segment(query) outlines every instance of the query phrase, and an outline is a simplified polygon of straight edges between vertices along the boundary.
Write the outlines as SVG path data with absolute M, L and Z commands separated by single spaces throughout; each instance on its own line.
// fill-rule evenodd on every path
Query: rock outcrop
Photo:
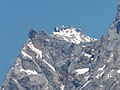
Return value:
M 101 37 L 101 39 L 99 40 L 92 38 L 89 37 L 81 32 L 81 31 L 82 30 L 71 27 L 65 27 L 61 26 L 55 28 L 53 33 L 52 35 L 48 35 L 47 33 L 43 31 L 37 32 L 32 29 L 30 31 L 28 36 L 28 40 L 27 40 L 18 57 L 15 63 L 6 76 L 6 77 L 1 88 L 1 90 L 120 90 L 120 0 L 119 0 L 118 7 L 118 11 L 117 15 L 115 19 L 111 25 L 109 30 L 107 34 Z

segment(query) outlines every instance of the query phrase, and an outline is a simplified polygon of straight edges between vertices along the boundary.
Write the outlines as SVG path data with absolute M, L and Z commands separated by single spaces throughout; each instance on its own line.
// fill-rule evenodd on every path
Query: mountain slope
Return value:
M 67 27 L 59 26 L 61 27 L 56 27 L 53 33 L 53 35 L 49 35 L 45 32 L 43 31 L 37 32 L 31 29 L 28 35 L 28 39 L 25 44 L 23 48 L 21 50 L 15 63 L 6 76 L 6 77 L 1 88 L 1 90 L 120 90 L 120 32 L 119 34 L 120 28 L 120 19 L 119 14 L 120 14 L 119 10 L 120 8 L 118 3 L 118 11 L 117 15 L 115 19 L 111 25 L 109 30 L 107 34 L 103 36 L 100 40 L 97 40 L 93 38 L 91 38 L 84 34 L 78 29 L 71 27 Z
M 70 42 L 67 41 L 67 42 L 59 37 L 56 36 L 55 33 L 51 36 L 47 35 L 44 31 L 36 32 L 34 30 L 30 30 L 28 37 L 28 39 L 21 51 L 16 61 L 16 62 L 10 70 L 6 77 L 6 78 L 3 84 L 2 90 L 45 90 L 57 90 L 61 89 L 62 90 L 66 88 L 68 88 L 64 85 L 67 84 L 69 76 L 68 75 L 68 74 L 72 74 L 70 76 L 73 74 L 77 73 L 77 75 L 82 73 L 79 73 L 79 68 L 77 71 L 77 69 L 71 72 L 72 71 L 70 70 L 75 68 L 71 66 L 74 61 L 75 64 L 77 60 L 81 57 L 88 58 L 88 59 L 92 56 L 89 54 L 84 50 L 81 49 L 83 49 L 87 46 L 85 45 L 90 41 L 87 41 L 85 42 L 85 40 L 88 36 L 81 35 L 85 37 L 82 37 L 81 39 L 82 41 L 77 44 L 74 38 L 74 42 L 71 42 L 73 38 L 69 38 Z M 86 73 L 88 72 L 87 68 L 85 69 L 86 68 L 82 69 L 87 71 L 85 73 L 83 70 L 82 74 Z M 96 40 L 89 38 L 93 44 L 93 41 L 97 41 Z M 84 41 L 85 43 L 84 43 L 82 42 Z

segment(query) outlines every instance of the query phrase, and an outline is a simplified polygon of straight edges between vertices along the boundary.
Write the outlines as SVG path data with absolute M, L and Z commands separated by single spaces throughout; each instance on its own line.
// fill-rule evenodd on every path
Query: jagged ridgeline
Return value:
M 43 31 L 37 32 L 32 29 L 30 31 L 28 35 L 28 39 L 21 50 L 17 58 L 15 63 L 9 71 L 2 85 L 1 90 L 120 90 L 120 32 L 119 34 L 120 28 L 120 0 L 119 0 L 117 16 L 111 25 L 109 30 L 108 33 L 98 40 L 90 37 L 81 32 L 81 30 L 73 27 L 68 27 L 62 26 L 54 28 L 54 31 L 52 35 L 48 35 L 47 33 Z

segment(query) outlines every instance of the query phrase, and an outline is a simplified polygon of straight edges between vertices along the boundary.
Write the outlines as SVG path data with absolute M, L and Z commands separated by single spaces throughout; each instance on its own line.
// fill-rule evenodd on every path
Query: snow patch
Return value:
M 43 59 L 41 60 L 45 63 L 55 72 L 55 68 Z
M 112 76 L 109 72 L 107 75 L 107 78 L 113 77 Z
M 100 76 L 101 77 L 104 73 L 104 71 L 102 71 L 102 72 L 97 74 L 96 77 L 98 80 Z
M 46 87 L 46 90 L 48 90 L 48 87 Z
M 31 43 L 33 42 L 29 42 L 27 45 L 29 46 L 32 51 L 36 52 L 37 56 L 36 54 L 36 58 L 40 57 L 41 59 L 42 57 L 42 51 L 34 47 L 35 46 Z
M 97 74 L 96 78 L 99 79 L 99 74 Z
M 3 87 L 2 90 L 5 90 Z M 0 87 L 0 89 L 1 89 L 1 88 Z
M 83 45 L 82 45 L 83 48 L 87 46 Z
M 60 31 L 58 26 L 57 31 L 53 32 L 53 36 L 61 37 L 62 39 L 68 42 L 70 42 L 78 44 L 82 42 L 90 42 L 98 40 L 96 39 L 90 38 L 90 37 L 83 34 L 79 31 L 76 31 L 76 28 L 71 27 L 67 28 L 66 28 L 63 26 Z
M 104 70 L 102 73 L 101 72 L 99 76 L 101 77 L 104 73 Z
M 88 77 L 87 75 L 84 79 L 87 81 L 89 79 L 90 75 Z
M 113 54 L 111 54 L 110 59 L 109 57 L 108 62 L 110 62 L 112 60 L 113 56 Z
M 120 70 L 117 70 L 117 73 L 120 73 Z
M 78 90 L 81 90 L 86 86 L 88 85 L 90 81 L 88 81 Z
M 64 90 L 64 88 L 65 86 L 61 84 L 60 90 Z
M 12 80 L 15 81 L 18 85 L 18 81 L 15 79 Z
M 104 67 L 98 69 L 98 71 L 102 71 L 105 67 L 107 65 L 102 66 Z
M 22 50 L 21 53 L 23 56 L 28 58 L 32 59 L 32 57 Z
M 107 79 L 108 78 L 112 77 L 112 72 L 113 74 L 114 70 L 113 68 L 107 75 Z
M 91 58 L 92 62 L 94 59 L 95 58 Z
M 51 57 L 49 55 L 45 55 L 49 58 Z
M 92 56 L 90 54 L 84 53 L 85 56 L 90 58 Z
M 82 69 L 76 69 L 75 72 L 77 72 L 77 75 L 82 74 L 83 74 L 89 71 L 89 68 L 84 68 Z
M 83 51 L 82 54 L 87 57 L 89 58 L 93 55 L 88 54 Z
M 91 50 L 94 51 L 94 49 Z
M 103 87 L 103 85 L 100 85 L 100 87 Z
M 99 79 L 99 77 L 103 76 L 104 72 L 105 72 L 104 69 L 106 67 L 106 63 L 104 66 L 98 69 L 98 73 L 99 72 L 96 76 L 97 79 Z
M 22 68 L 21 67 L 20 72 L 24 72 L 28 74 L 29 75 L 37 75 L 38 73 L 34 70 L 25 70 Z

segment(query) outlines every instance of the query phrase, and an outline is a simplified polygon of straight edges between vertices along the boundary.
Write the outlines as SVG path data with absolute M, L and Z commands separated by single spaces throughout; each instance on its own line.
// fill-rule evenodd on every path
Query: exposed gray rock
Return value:
M 37 32 L 32 29 L 30 31 L 28 35 L 28 39 L 21 51 L 15 63 L 6 76 L 6 77 L 1 88 L 1 90 L 120 90 L 120 32 L 119 34 L 120 28 L 120 0 L 119 0 L 117 16 L 111 25 L 109 30 L 107 34 L 103 36 L 100 40 L 97 40 L 93 38 L 91 38 L 86 35 L 82 33 L 80 29 L 76 29 L 72 27 L 67 27 L 59 26 L 61 27 L 56 27 L 54 31 L 54 34 L 50 36 L 45 32 L 43 31 Z

